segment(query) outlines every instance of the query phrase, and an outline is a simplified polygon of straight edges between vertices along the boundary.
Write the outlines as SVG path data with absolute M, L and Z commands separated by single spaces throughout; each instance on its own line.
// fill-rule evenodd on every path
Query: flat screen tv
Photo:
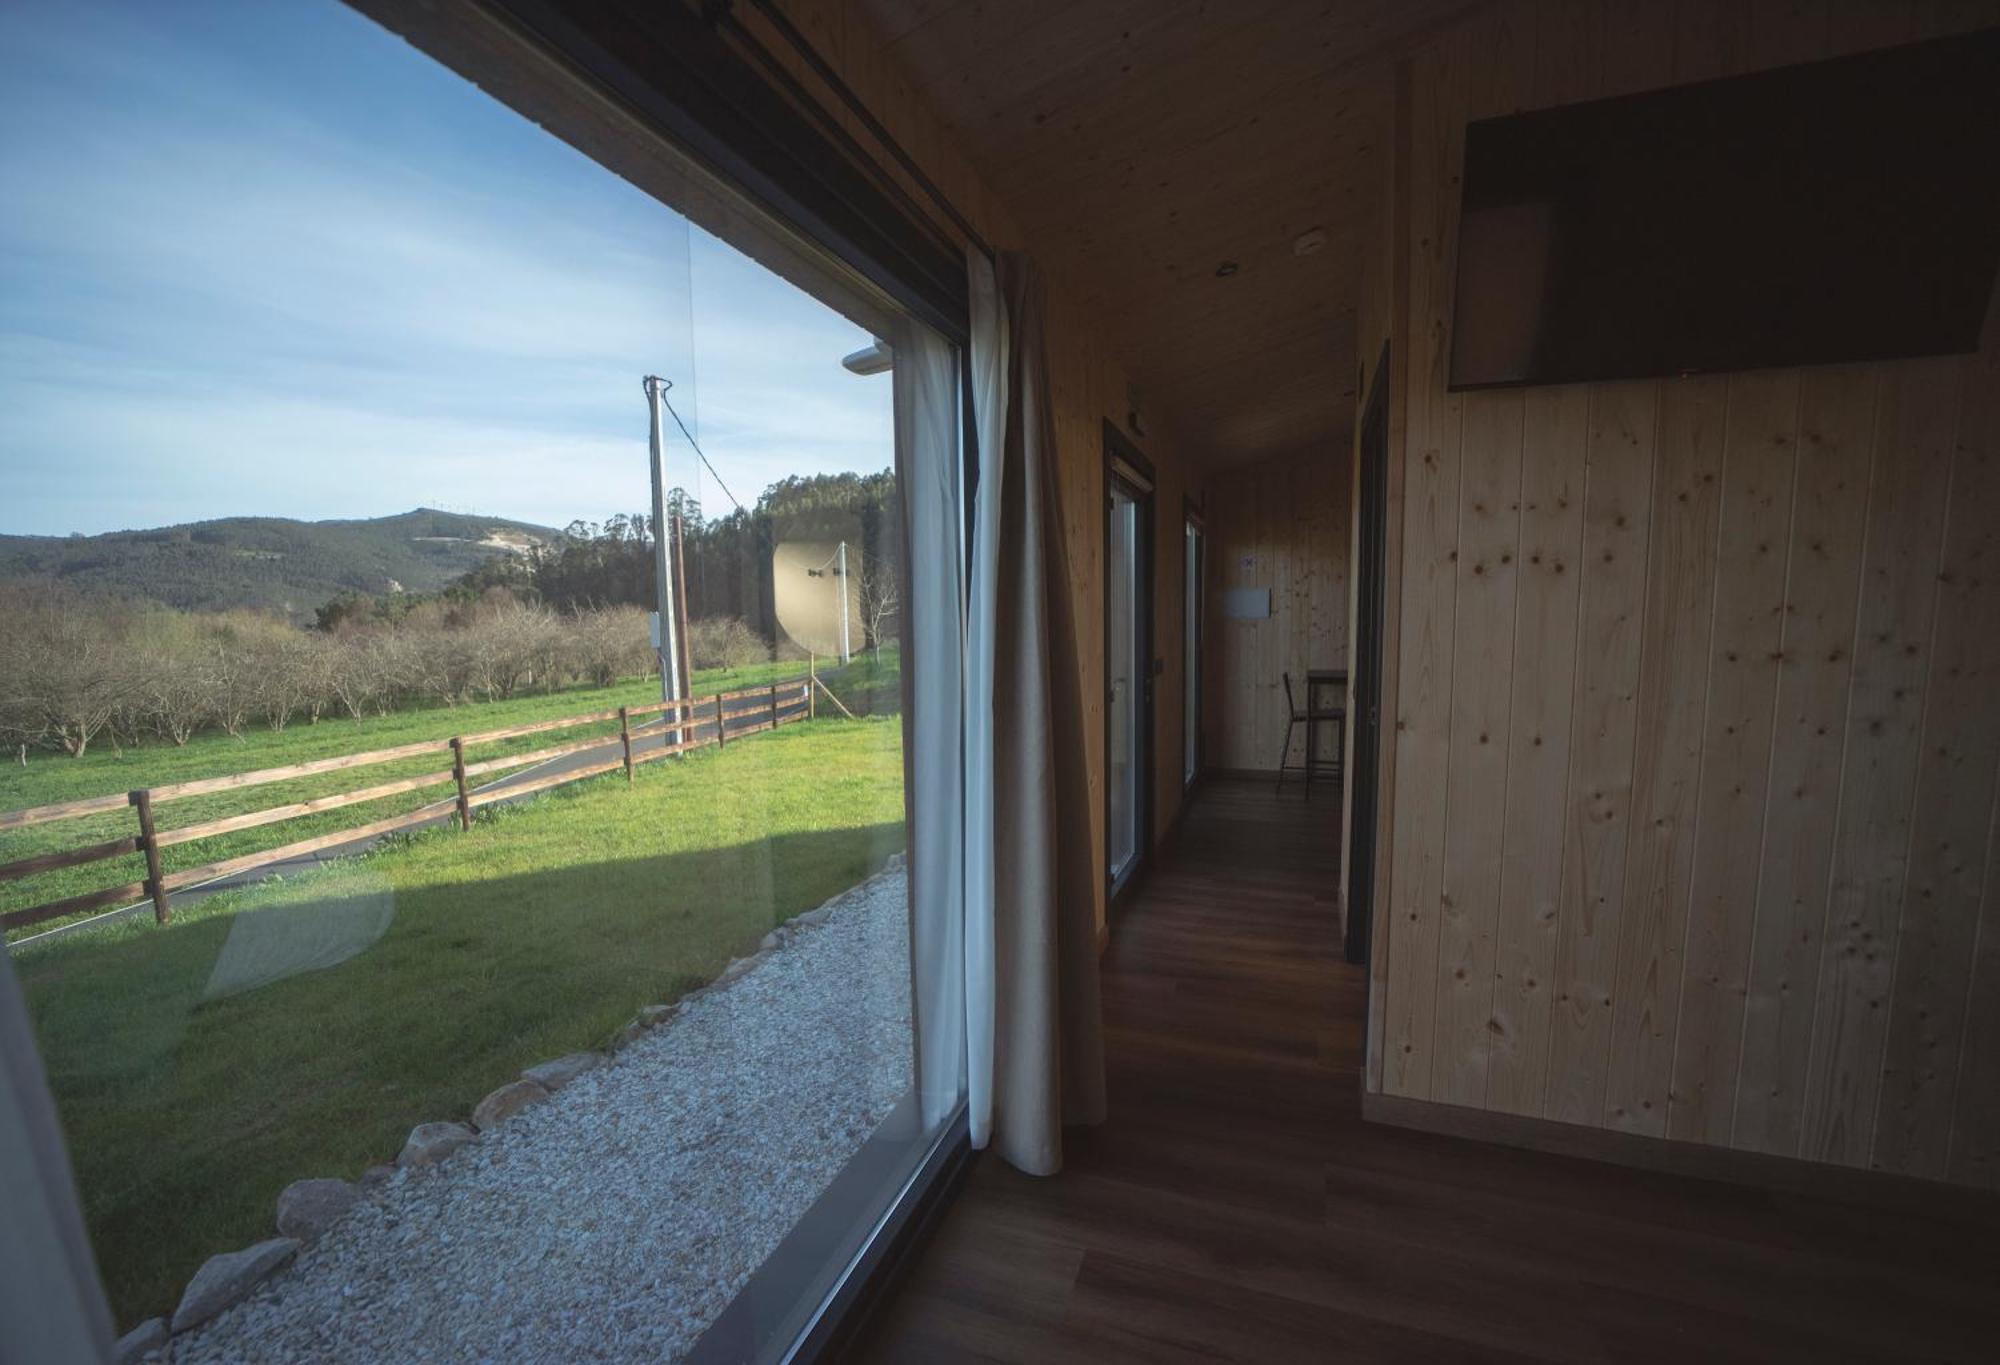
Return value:
M 1456 390 L 1962 353 L 1976 350 L 2000 269 L 2000 28 L 1780 70 L 1471 123 L 1466 140 L 1449 387 Z

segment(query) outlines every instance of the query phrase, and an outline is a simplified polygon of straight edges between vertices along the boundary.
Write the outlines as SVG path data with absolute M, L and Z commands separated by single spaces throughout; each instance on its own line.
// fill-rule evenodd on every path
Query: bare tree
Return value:
M 689 652 L 692 667 L 738 669 L 775 658 L 772 644 L 739 617 L 709 617 L 690 622 L 689 628 Z
M 598 687 L 611 687 L 623 676 L 649 675 L 656 656 L 651 647 L 647 614 L 637 607 L 618 607 L 578 610 L 566 622 L 570 668 L 579 679 Z
M 178 613 L 156 612 L 132 652 L 133 691 L 138 707 L 153 732 L 176 746 L 184 745 L 212 718 L 210 679 L 203 645 L 189 621 Z
M 879 664 L 883 638 L 900 611 L 900 583 L 895 567 L 885 556 L 876 555 L 869 558 L 859 578 L 858 595 L 867 642 Z
M 303 634 L 295 631 L 265 634 L 249 652 L 255 668 L 255 684 L 259 708 L 271 731 L 282 732 L 293 716 L 308 707 L 314 664 L 311 646 Z
M 0 740 L 81 755 L 102 734 L 124 744 L 155 738 L 181 746 L 208 726 L 239 736 L 254 717 L 279 732 L 301 714 L 316 723 L 329 708 L 358 719 L 426 699 L 454 706 L 474 698 L 507 699 L 532 686 L 551 692 L 575 680 L 609 688 L 621 678 L 647 673 L 653 661 L 645 612 L 632 606 L 577 610 L 562 616 L 501 592 L 472 603 L 426 602 L 392 623 L 345 620 L 329 631 L 304 631 L 281 619 L 249 611 L 197 614 L 85 596 L 55 585 L 0 585 Z M 736 664 L 769 657 L 770 646 L 738 620 L 714 622 L 718 661 Z
M 19 742 L 51 744 L 73 757 L 82 757 L 95 737 L 113 720 L 127 700 L 131 675 L 123 665 L 122 652 L 131 614 L 130 610 L 58 587 L 0 587 L 0 618 L 7 626 L 0 634 L 0 716 L 7 733 Z
M 384 657 L 387 651 L 374 633 L 356 631 L 330 637 L 329 662 L 327 682 L 331 695 L 351 719 L 360 720 L 374 709 L 381 695 L 396 683 Z

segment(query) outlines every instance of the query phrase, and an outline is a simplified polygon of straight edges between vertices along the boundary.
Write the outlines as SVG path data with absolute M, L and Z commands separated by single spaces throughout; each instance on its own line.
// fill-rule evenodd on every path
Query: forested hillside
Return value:
M 773 548 L 786 541 L 850 542 L 865 566 L 858 586 L 868 635 L 894 623 L 902 510 L 893 469 L 870 474 L 849 472 L 792 477 L 766 487 L 753 506 L 711 517 L 680 487 L 667 494 L 668 514 L 683 523 L 687 615 L 692 619 L 740 620 L 768 642 L 776 639 L 773 593 Z M 494 560 L 450 585 L 443 596 L 463 604 L 500 588 L 517 598 L 563 611 L 614 605 L 652 606 L 655 600 L 651 516 L 640 511 L 609 516 L 601 523 L 578 521 L 546 536 L 525 555 Z M 425 604 L 423 595 L 405 581 L 404 592 L 385 596 L 380 590 L 344 592 L 328 601 L 315 620 L 322 629 L 390 622 Z
M 317 608 L 341 594 L 433 593 L 485 562 L 555 538 L 556 531 L 528 524 L 422 509 L 373 519 L 310 522 L 264 517 L 229 518 L 162 528 L 63 538 L 0 535 L 0 580 L 54 579 L 75 590 L 199 611 L 252 608 L 277 612 L 301 622 L 311 621 Z

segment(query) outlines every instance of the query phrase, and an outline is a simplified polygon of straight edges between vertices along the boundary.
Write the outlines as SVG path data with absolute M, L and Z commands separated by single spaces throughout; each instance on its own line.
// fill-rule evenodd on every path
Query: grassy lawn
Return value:
M 313 760 L 658 700 L 658 682 L 635 680 L 607 689 L 576 689 L 497 702 L 403 711 L 380 717 L 323 719 L 317 726 L 296 722 L 281 733 L 252 728 L 236 739 L 222 734 L 201 734 L 182 747 L 154 742 L 120 751 L 99 743 L 80 760 L 49 753 L 31 754 L 28 764 L 0 763 L 0 811 Z M 156 808 L 162 830 L 449 768 L 449 755 L 433 755 L 168 803 Z M 448 783 L 367 803 L 168 848 L 161 854 L 168 873 L 377 820 L 448 797 Z M 143 879 L 143 859 L 132 855 L 0 884 L 0 912 L 21 908 Z M 0 833 L 0 863 L 131 834 L 136 828 L 131 812 L 122 810 Z M 885 651 L 880 663 L 863 654 L 845 668 L 821 669 L 826 684 L 859 716 L 897 710 L 900 682 L 895 651 Z M 690 695 L 703 696 L 799 677 L 807 670 L 803 662 L 774 661 L 732 670 L 700 670 L 693 679 Z M 471 753 L 474 760 L 519 753 L 596 735 L 615 737 L 616 721 L 480 746 Z M 46 923 L 9 931 L 10 941 L 53 927 Z
M 901 730 L 895 719 L 823 720 L 642 768 L 632 789 L 616 774 L 571 785 L 533 802 L 483 813 L 469 833 L 429 830 L 301 876 L 242 889 L 193 905 L 165 929 L 140 918 L 17 949 L 15 959 L 68 1138 L 100 1265 L 121 1327 L 173 1307 L 181 1286 L 206 1256 L 272 1235 L 274 1197 L 291 1179 L 355 1175 L 395 1154 L 415 1123 L 465 1116 L 481 1096 L 528 1065 L 602 1042 L 638 1009 L 700 986 L 776 924 L 861 880 L 903 845 Z M 283 958 L 345 931 L 367 947 L 337 964 L 222 995 L 211 988 L 220 961 Z

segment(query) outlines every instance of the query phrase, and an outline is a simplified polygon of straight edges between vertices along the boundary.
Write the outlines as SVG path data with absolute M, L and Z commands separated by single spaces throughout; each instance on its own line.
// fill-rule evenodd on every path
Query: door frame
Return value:
M 1207 639 L 1206 612 L 1206 582 L 1208 574 L 1209 537 L 1202 505 L 1190 496 L 1183 497 L 1182 549 L 1185 558 L 1189 529 L 1197 536 L 1191 575 L 1183 562 L 1183 589 L 1187 596 L 1182 612 L 1183 736 L 1189 750 L 1183 757 L 1183 793 L 1190 791 L 1202 775 L 1205 757 L 1205 688 L 1203 679 Z M 1190 711 L 1193 723 L 1191 739 L 1186 735 Z M 1193 639 L 1186 639 L 1191 622 Z
M 1352 750 L 1349 778 L 1350 803 L 1344 952 L 1348 963 L 1365 964 L 1370 958 L 1376 881 L 1377 837 L 1380 819 L 1381 691 L 1386 613 L 1390 352 L 1386 342 L 1369 387 L 1357 436 L 1357 522 L 1355 650 L 1349 697 Z
M 1105 718 L 1101 733 L 1101 761 L 1104 778 L 1105 879 L 1108 909 L 1121 903 L 1147 867 L 1152 849 L 1156 750 L 1155 681 L 1162 663 L 1154 657 L 1156 479 L 1153 466 L 1128 437 L 1107 419 L 1103 423 L 1105 495 L 1101 545 L 1104 551 L 1101 589 L 1104 633 L 1100 637 L 1101 658 L 1108 666 L 1111 577 L 1108 571 L 1113 484 L 1120 486 L 1135 506 L 1134 589 L 1136 694 L 1138 743 L 1136 828 L 1131 861 L 1121 875 L 1114 876 L 1109 864 L 1112 802 L 1111 757 L 1111 712 L 1107 677 Z

